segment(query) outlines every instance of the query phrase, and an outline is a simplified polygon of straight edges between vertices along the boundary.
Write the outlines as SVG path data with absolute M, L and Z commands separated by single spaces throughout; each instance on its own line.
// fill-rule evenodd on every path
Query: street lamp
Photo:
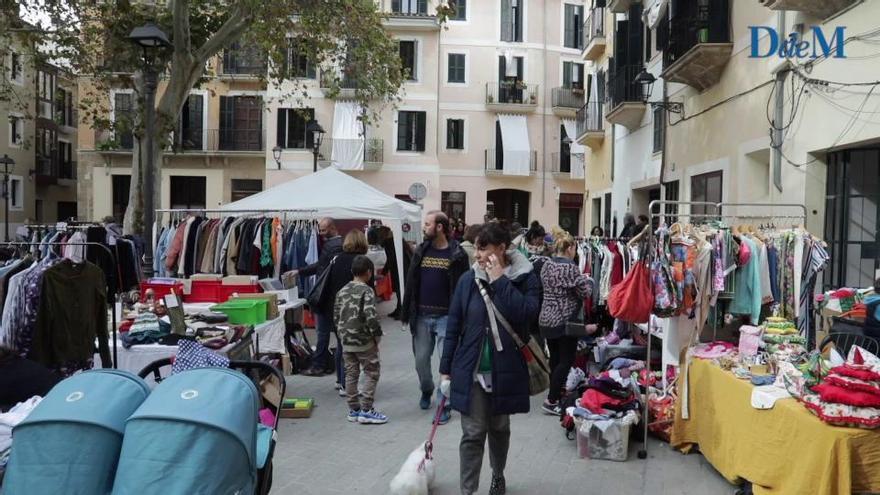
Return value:
M 282 149 L 281 147 L 276 145 L 272 150 L 273 154 L 273 157 L 277 165 L 279 171 L 280 169 L 281 171 L 281 159 Z
M 649 101 L 654 84 L 657 80 L 655 76 L 643 68 L 635 78 L 634 83 L 641 86 L 642 100 L 645 104 L 650 104 L 652 108 L 662 108 L 671 113 L 683 114 L 683 104 L 680 102 L 667 102 L 664 95 L 664 101 L 660 102 Z
M 4 241 L 9 242 L 9 184 L 9 167 L 15 165 L 15 160 L 10 157 L 5 153 L 1 159 L 0 157 L 0 164 L 3 164 L 4 169 L 3 182 L 4 214 Z
M 146 148 L 146 159 L 143 168 L 143 220 L 142 231 L 145 247 L 145 253 L 143 262 L 145 276 L 153 276 L 153 232 L 154 210 L 154 169 L 155 165 L 154 142 L 156 138 L 155 117 L 155 98 L 158 81 L 158 72 L 154 59 L 155 51 L 172 46 L 166 34 L 152 22 L 134 29 L 128 37 L 129 41 L 141 47 L 143 51 L 144 65 L 143 69 L 145 96 L 145 110 L 144 119 L 145 123 L 143 148 Z
M 315 119 L 311 119 L 307 125 L 306 130 L 307 132 L 311 132 L 313 137 L 313 172 L 317 172 L 318 166 L 318 158 L 320 149 L 325 131 Z

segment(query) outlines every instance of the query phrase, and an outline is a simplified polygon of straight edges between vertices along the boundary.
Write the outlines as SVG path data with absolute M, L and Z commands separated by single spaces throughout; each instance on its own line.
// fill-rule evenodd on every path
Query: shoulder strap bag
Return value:
M 330 263 L 318 277 L 312 289 L 307 298 L 307 303 L 312 311 L 319 309 L 322 303 L 329 295 L 328 293 L 330 289 L 328 286 L 331 272 L 334 264 L 337 259 L 338 255 L 332 259 Z

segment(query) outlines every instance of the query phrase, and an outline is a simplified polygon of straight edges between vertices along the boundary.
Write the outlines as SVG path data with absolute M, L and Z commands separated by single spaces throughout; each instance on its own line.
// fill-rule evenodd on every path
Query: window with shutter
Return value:
M 177 146 L 185 150 L 199 150 L 203 149 L 203 116 L 204 96 L 199 94 L 190 94 L 183 106 L 178 124 Z
M 397 43 L 399 43 L 399 53 L 401 60 L 401 66 L 405 77 L 410 81 L 417 81 L 416 50 L 416 41 L 408 40 L 402 40 Z
M 316 67 L 310 61 L 302 46 L 300 46 L 297 40 L 291 39 L 286 49 L 284 74 L 288 77 L 292 78 L 311 79 L 316 79 Z
M 466 83 L 465 74 L 465 54 L 458 54 L 450 53 L 448 56 L 448 82 L 453 83 Z
M 500 25 L 501 33 L 501 41 L 514 41 L 513 31 L 512 12 L 511 2 L 515 0 L 500 0 L 501 4 L 501 14 L 500 18 L 501 26 Z
M 282 108 L 278 110 L 277 132 L 278 134 L 277 145 L 286 149 L 311 149 L 313 145 L 313 135 L 306 130 L 309 121 L 314 120 L 314 109 L 310 108 L 303 108 L 299 109 L 289 108 Z
M 447 149 L 464 149 L 464 119 L 447 119 Z
M 132 97 L 132 93 L 116 93 L 114 99 L 114 129 L 116 141 L 118 145 L 121 149 L 133 149 L 133 135 L 132 131 L 134 114 Z
M 568 48 L 576 48 L 574 22 L 574 14 L 575 6 L 570 4 L 564 4 L 564 46 Z
M 664 146 L 665 118 L 665 109 L 656 106 L 653 110 L 653 152 L 655 153 L 663 150 Z
M 419 151 L 421 152 L 425 151 L 426 133 L 426 112 L 416 112 L 416 127 L 415 131 L 416 136 L 415 145 L 415 151 Z
M 467 0 L 449 0 L 449 6 L 455 9 L 455 13 L 449 18 L 452 20 L 462 20 L 462 21 L 467 19 Z
M 418 151 L 420 152 L 425 150 L 426 127 L 426 113 L 419 111 L 400 111 L 398 114 L 398 126 L 397 151 Z

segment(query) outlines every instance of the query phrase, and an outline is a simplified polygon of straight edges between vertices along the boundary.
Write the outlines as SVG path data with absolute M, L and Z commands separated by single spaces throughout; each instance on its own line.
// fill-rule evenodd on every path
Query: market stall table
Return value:
M 704 457 L 730 482 L 746 480 L 752 483 L 755 494 L 817 494 L 848 495 L 854 492 L 880 492 L 880 431 L 830 426 L 816 417 L 794 399 L 778 400 L 772 410 L 756 410 L 751 405 L 752 385 L 706 360 L 694 359 L 689 368 L 689 420 L 681 420 L 681 400 L 677 402 L 671 445 L 685 451 L 697 444 Z

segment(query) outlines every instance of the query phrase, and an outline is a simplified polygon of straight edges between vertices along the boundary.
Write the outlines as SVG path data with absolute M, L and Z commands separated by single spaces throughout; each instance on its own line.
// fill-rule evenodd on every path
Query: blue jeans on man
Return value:
M 439 358 L 442 355 L 448 319 L 448 315 L 436 315 L 420 313 L 417 318 L 416 326 L 413 336 L 413 349 L 415 357 L 415 364 L 423 397 L 422 404 L 424 410 L 430 407 L 430 396 L 435 391 L 434 375 L 432 368 L 432 356 L 435 349 Z M 441 394 L 437 386 L 437 395 L 439 400 Z M 428 407 L 424 407 L 426 398 Z M 449 405 L 447 400 L 447 410 Z
M 334 357 L 335 361 L 334 365 L 337 377 L 337 382 L 344 385 L 345 381 L 344 369 L 342 357 L 342 345 L 337 332 L 334 327 L 332 316 L 328 316 L 318 312 L 315 312 L 317 340 L 315 353 L 312 359 L 312 369 L 317 370 L 322 370 L 329 369 L 329 365 L 328 361 L 330 338 L 331 333 L 335 335 L 336 339 L 336 352 Z

